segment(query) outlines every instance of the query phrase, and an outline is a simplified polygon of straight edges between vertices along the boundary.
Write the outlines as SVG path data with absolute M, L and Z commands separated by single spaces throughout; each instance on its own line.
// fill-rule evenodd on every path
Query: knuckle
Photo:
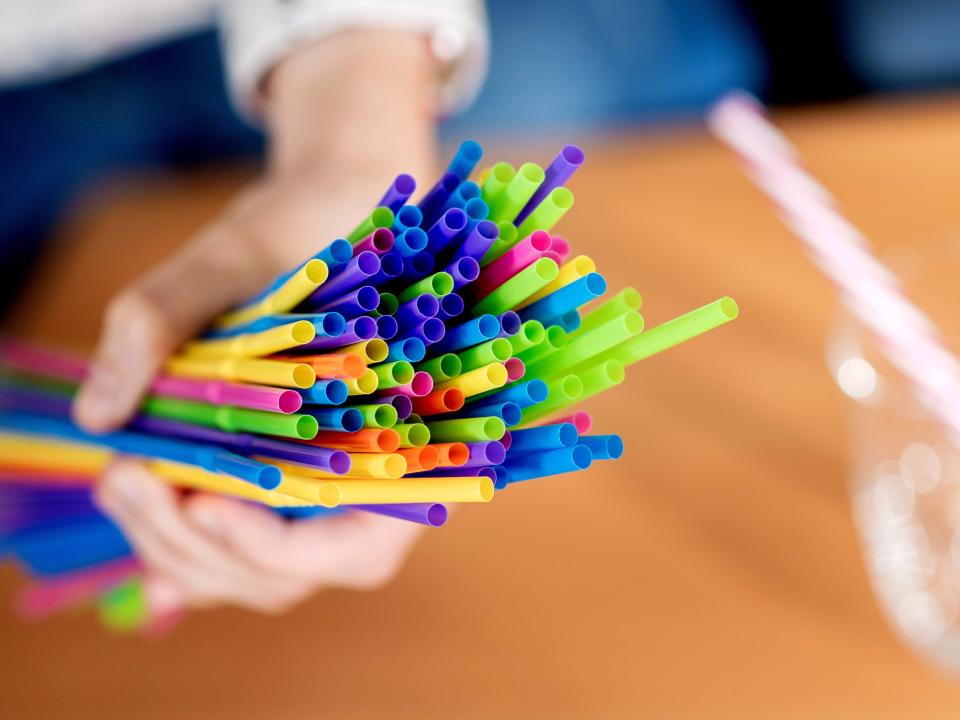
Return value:
M 171 321 L 161 304 L 148 293 L 140 289 L 131 289 L 120 294 L 108 306 L 105 323 L 111 332 L 125 334 L 144 349 L 149 351 L 166 352 L 174 341 L 174 335 Z

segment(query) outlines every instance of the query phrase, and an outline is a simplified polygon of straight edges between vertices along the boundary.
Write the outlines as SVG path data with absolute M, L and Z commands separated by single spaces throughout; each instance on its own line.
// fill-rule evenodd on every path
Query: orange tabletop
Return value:
M 643 718 L 958 717 L 960 688 L 899 646 L 874 602 L 862 564 L 846 492 L 845 404 L 823 366 L 823 341 L 834 304 L 831 289 L 740 172 L 732 156 L 697 128 L 582 140 L 589 161 L 571 184 L 577 204 L 560 228 L 578 251 L 592 255 L 614 289 L 631 283 L 641 290 L 648 327 L 728 293 L 741 303 L 738 322 L 631 368 L 623 388 L 588 402 L 599 432 L 622 432 L 628 449 L 623 462 L 598 464 L 589 472 L 515 486 L 486 506 L 464 507 L 445 528 L 429 531 L 398 580 L 376 593 L 324 592 L 284 617 L 268 618 L 231 610 L 196 613 L 164 641 L 110 636 L 82 613 L 35 624 L 20 623 L 6 607 L 22 578 L 7 566 L 0 577 L 0 717 L 193 718 Z M 878 247 L 933 238 L 960 228 L 960 102 L 865 104 L 800 112 L 778 118 L 820 176 Z M 108 185 L 77 204 L 15 322 L 33 338 L 89 347 L 106 298 L 210 217 L 248 173 L 237 169 L 136 179 Z M 552 146 L 503 148 L 489 156 L 547 160 Z

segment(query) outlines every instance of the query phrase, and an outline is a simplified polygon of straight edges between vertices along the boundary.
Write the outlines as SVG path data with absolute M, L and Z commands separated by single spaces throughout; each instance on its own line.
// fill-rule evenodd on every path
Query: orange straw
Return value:
M 438 468 L 439 460 L 439 454 L 435 446 L 428 445 L 418 448 L 407 448 L 396 451 L 407 459 L 407 473 L 415 472 L 428 471 Z
M 414 413 L 421 416 L 451 412 L 461 409 L 465 403 L 465 397 L 463 391 L 457 388 L 447 388 L 440 390 L 436 390 L 420 398 L 412 398 L 413 408 Z
M 399 447 L 401 437 L 395 429 L 363 429 L 353 433 L 326 431 L 321 431 L 312 439 L 306 442 L 311 445 L 322 447 L 358 452 L 371 452 L 394 453 Z
M 323 355 L 307 355 L 303 356 L 283 355 L 274 355 L 271 359 L 308 364 L 313 368 L 318 378 L 322 379 L 335 378 L 358 378 L 366 371 L 366 366 L 359 356 L 352 354 L 327 354 Z

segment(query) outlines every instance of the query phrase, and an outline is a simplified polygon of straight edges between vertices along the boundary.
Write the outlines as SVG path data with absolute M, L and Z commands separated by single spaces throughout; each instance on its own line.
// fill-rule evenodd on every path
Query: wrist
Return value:
M 434 135 L 434 103 L 438 73 L 436 63 L 424 39 L 417 35 L 373 30 L 346 31 L 297 50 L 278 64 L 267 80 L 265 90 L 267 118 L 271 141 L 270 160 L 272 169 L 283 172 L 321 161 L 351 167 L 380 164 L 385 160 L 417 164 L 408 171 L 430 171 L 433 159 Z

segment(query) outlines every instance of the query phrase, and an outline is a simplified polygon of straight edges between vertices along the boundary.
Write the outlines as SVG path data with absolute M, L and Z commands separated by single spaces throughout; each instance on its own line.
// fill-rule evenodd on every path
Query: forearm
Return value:
M 322 163 L 359 171 L 384 168 L 385 157 L 394 165 L 391 172 L 409 172 L 418 177 L 428 177 L 435 165 L 435 130 L 434 109 L 438 69 L 425 40 L 418 34 L 368 29 L 342 32 L 299 49 L 276 66 L 267 78 L 263 90 L 265 116 L 271 140 L 270 166 L 273 173 L 295 172 Z

